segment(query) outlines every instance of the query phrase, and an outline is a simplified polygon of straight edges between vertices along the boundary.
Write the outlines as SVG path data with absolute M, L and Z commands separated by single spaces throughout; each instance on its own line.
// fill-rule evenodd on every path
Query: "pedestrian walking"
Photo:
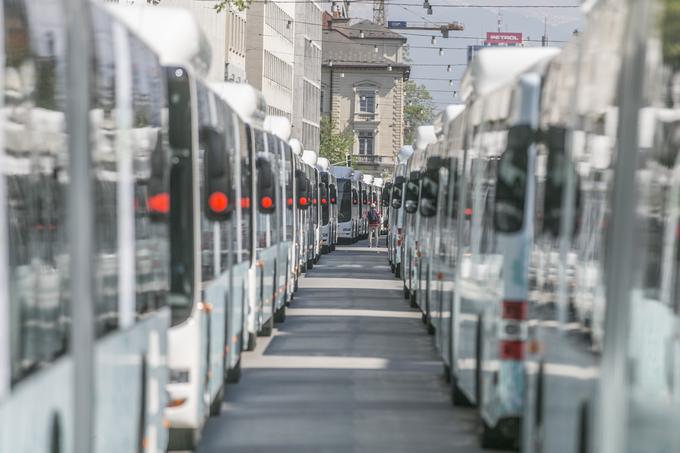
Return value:
M 379 234 L 381 221 L 380 220 L 380 213 L 376 208 L 376 204 L 372 203 L 370 209 L 367 214 L 369 226 L 369 248 L 373 246 L 372 244 L 375 237 L 375 246 L 378 247 L 379 243 Z

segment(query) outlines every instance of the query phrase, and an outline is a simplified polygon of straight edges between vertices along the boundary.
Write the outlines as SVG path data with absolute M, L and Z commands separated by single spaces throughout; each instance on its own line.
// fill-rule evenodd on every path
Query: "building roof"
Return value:
M 330 28 L 342 34 L 348 38 L 352 39 L 384 39 L 399 40 L 405 42 L 408 40 L 403 36 L 394 32 L 383 26 L 367 20 L 363 20 L 350 25 L 346 22 L 340 23 L 334 23 L 332 22 L 329 24 Z M 365 33 L 362 38 L 361 32 Z
M 410 70 L 410 65 L 386 58 L 382 53 L 373 52 L 371 47 L 347 37 L 333 28 L 334 29 L 324 31 L 322 44 L 323 54 L 323 66 L 329 67 L 332 60 L 332 67 L 377 68 L 375 69 L 387 68 L 391 65 L 394 70 L 399 70 L 409 74 Z

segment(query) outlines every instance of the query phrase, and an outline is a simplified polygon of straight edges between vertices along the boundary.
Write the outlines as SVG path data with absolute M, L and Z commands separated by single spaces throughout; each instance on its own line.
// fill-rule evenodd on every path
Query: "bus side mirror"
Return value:
M 276 209 L 276 197 L 275 186 L 276 182 L 275 175 L 271 162 L 266 158 L 261 156 L 257 158 L 256 162 L 257 176 L 258 211 L 263 214 L 268 215 L 273 214 Z
M 322 207 L 327 208 L 329 204 L 328 195 L 328 189 L 326 185 L 327 184 L 322 183 L 320 186 L 320 201 L 319 201 Z
M 297 207 L 300 209 L 304 210 L 308 209 L 308 196 L 307 189 L 308 183 L 307 178 L 303 170 L 295 170 L 296 185 Z
M 150 176 L 147 188 L 147 207 L 151 221 L 156 222 L 164 222 L 169 218 L 170 206 L 170 188 L 169 177 L 170 173 L 169 164 L 169 160 L 166 153 L 168 152 L 163 146 L 163 138 L 162 133 L 158 130 L 156 144 L 150 158 Z
M 392 186 L 391 184 L 387 184 L 382 190 L 381 197 L 381 205 L 384 207 L 388 207 L 390 203 L 390 195 L 392 190 Z
M 330 204 L 335 205 L 337 204 L 337 190 L 335 185 L 331 184 L 329 188 L 329 195 L 330 201 L 329 199 Z
M 392 193 L 391 204 L 392 208 L 396 209 L 400 209 L 402 205 L 403 185 L 403 181 L 402 183 L 398 183 L 393 186 Z
M 420 189 L 418 184 L 412 180 L 406 184 L 406 191 L 405 195 L 404 206 L 405 212 L 411 214 L 416 213 L 418 209 L 418 205 L 419 191 Z
M 225 142 L 221 133 L 211 127 L 206 127 L 200 130 L 200 138 L 204 148 L 204 171 L 205 197 L 204 204 L 206 217 L 212 221 L 225 221 L 229 219 L 234 209 L 230 162 L 228 156 Z
M 528 150 L 533 140 L 534 131 L 528 126 L 515 126 L 510 129 L 508 136 L 508 145 L 498 164 L 495 195 L 494 218 L 494 227 L 497 232 L 509 234 L 518 232 L 523 226 L 525 214 L 524 215 L 528 169 Z
M 421 179 L 421 197 L 419 205 L 420 213 L 423 217 L 429 218 L 435 216 L 437 211 L 438 181 L 438 170 L 428 170 Z

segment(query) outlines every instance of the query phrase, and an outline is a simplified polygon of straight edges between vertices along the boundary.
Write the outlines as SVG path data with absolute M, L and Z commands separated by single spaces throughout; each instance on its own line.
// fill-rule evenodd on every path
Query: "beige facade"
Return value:
M 394 155 L 403 145 L 403 132 L 404 82 L 408 77 L 410 68 L 403 61 L 405 38 L 381 26 L 365 21 L 350 25 L 346 20 L 326 14 L 323 41 L 322 92 L 321 111 L 334 121 L 339 132 L 347 128 L 353 131 L 355 139 L 353 154 L 357 167 L 369 173 L 376 174 L 392 166 Z
M 246 40 L 247 10 L 241 11 L 231 6 L 226 13 L 226 50 L 225 79 L 229 81 L 238 82 L 246 82 Z
M 249 8 L 246 30 L 246 74 L 248 83 L 262 92 L 267 103 L 267 115 L 284 116 L 293 121 L 293 96 L 294 84 L 293 70 L 295 50 L 294 46 L 295 30 L 295 2 L 273 0 L 265 2 L 252 2 Z
M 295 32 L 294 90 L 293 119 L 292 135 L 300 141 L 305 149 L 312 150 L 318 153 L 319 149 L 320 113 L 322 40 L 322 30 L 321 25 L 322 11 L 319 5 L 313 1 L 297 2 L 295 8 L 296 27 Z

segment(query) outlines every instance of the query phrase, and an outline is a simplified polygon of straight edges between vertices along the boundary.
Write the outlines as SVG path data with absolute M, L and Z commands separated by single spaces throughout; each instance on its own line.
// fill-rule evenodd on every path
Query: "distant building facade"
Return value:
M 348 128 L 353 131 L 355 138 L 353 157 L 356 167 L 370 174 L 379 174 L 393 165 L 395 154 L 403 145 L 404 101 L 404 82 L 409 78 L 410 68 L 404 61 L 406 38 L 370 21 L 362 21 L 351 25 L 344 15 L 345 8 L 336 7 L 332 13 L 324 13 L 321 114 L 332 118 L 339 132 Z
M 262 92 L 267 103 L 267 114 L 287 117 L 291 122 L 293 118 L 293 109 L 295 38 L 295 7 L 297 2 L 272 0 L 251 2 L 248 12 L 246 26 L 246 75 L 248 83 Z
M 304 148 L 318 152 L 320 139 L 320 108 L 321 84 L 322 32 L 322 9 L 315 1 L 309 1 L 295 3 L 295 19 L 296 23 L 295 38 L 294 78 L 292 136 L 300 140 Z
M 224 70 L 225 80 L 235 82 L 247 82 L 246 69 L 246 51 L 247 49 L 246 42 L 247 10 L 240 11 L 232 6 L 230 6 L 226 13 L 226 31 L 225 35 L 226 41 L 226 58 Z

